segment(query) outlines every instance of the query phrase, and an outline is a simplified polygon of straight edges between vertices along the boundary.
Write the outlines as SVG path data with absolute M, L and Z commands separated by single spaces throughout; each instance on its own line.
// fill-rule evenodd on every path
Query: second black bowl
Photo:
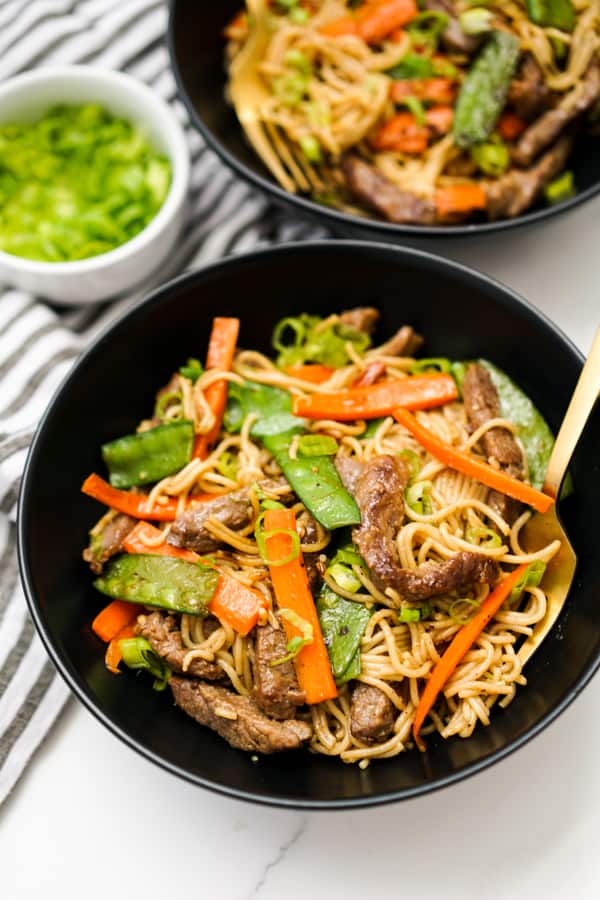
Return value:
M 80 700 L 115 734 L 146 757 L 190 781 L 241 798 L 278 805 L 328 809 L 371 804 L 409 797 L 452 783 L 506 756 L 542 729 L 565 708 L 591 677 L 600 662 L 600 557 L 597 551 L 598 498 L 600 494 L 600 408 L 592 417 L 572 463 L 576 493 L 563 504 L 567 529 L 580 560 L 576 580 L 559 622 L 527 667 L 527 682 L 507 709 L 494 708 L 490 727 L 479 727 L 469 740 L 431 738 L 427 754 L 408 752 L 389 760 L 376 761 L 365 771 L 328 757 L 302 752 L 262 758 L 257 764 L 176 709 L 169 694 L 152 692 L 149 679 L 126 673 L 116 679 L 104 668 L 104 648 L 89 625 L 104 603 L 81 556 L 88 530 L 101 513 L 100 505 L 80 494 L 80 484 L 92 470 L 103 472 L 99 446 L 108 440 L 131 431 L 153 406 L 154 392 L 187 357 L 204 355 L 212 319 L 216 314 L 241 317 L 240 345 L 268 352 L 272 328 L 282 316 L 308 312 L 324 315 L 357 305 L 373 304 L 383 312 L 379 340 L 408 322 L 426 337 L 425 355 L 461 359 L 486 356 L 507 371 L 524 388 L 555 430 L 559 427 L 581 367 L 581 356 L 553 325 L 509 290 L 477 273 L 427 254 L 379 245 L 336 242 L 296 245 L 230 259 L 166 284 L 114 325 L 82 356 L 53 400 L 37 432 L 26 465 L 19 507 L 19 550 L 26 595 L 38 629 L 56 665 Z
M 181 97 L 189 112 L 192 121 L 221 159 L 239 175 L 267 194 L 277 203 L 288 207 L 339 234 L 395 243 L 404 243 L 408 237 L 450 237 L 479 235 L 509 229 L 555 216 L 592 197 L 600 191 L 600 157 L 597 140 L 581 138 L 567 166 L 574 172 L 578 192 L 573 198 L 552 206 L 539 206 L 520 216 L 496 222 L 450 226 L 422 226 L 400 225 L 338 211 L 319 204 L 309 198 L 289 193 L 282 189 L 248 144 L 233 109 L 225 100 L 226 73 L 224 63 L 224 27 L 243 6 L 243 0 L 221 0 L 217 3 L 188 0 L 171 0 L 168 40 L 171 61 Z

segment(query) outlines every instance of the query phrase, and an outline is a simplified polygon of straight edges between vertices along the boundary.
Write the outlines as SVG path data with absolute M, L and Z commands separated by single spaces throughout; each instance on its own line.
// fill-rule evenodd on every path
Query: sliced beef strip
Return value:
M 208 519 L 212 518 L 234 530 L 242 529 L 250 522 L 253 508 L 250 499 L 250 488 L 243 488 L 206 502 L 193 506 L 186 510 L 175 520 L 167 539 L 171 545 L 191 549 L 201 554 L 211 552 L 222 546 L 222 542 L 208 531 L 205 526 Z M 284 477 L 276 479 L 265 479 L 257 484 L 264 493 L 272 494 L 285 503 L 293 498 L 293 493 Z
M 409 479 L 409 469 L 395 456 L 378 456 L 366 463 L 356 481 L 354 494 L 361 513 L 361 525 L 353 529 L 353 538 L 370 570 L 373 580 L 383 589 L 391 587 L 398 591 L 403 599 L 414 602 L 477 583 L 492 583 L 497 579 L 499 571 L 497 563 L 481 554 L 462 552 L 439 564 L 429 563 L 414 570 L 405 569 L 400 566 L 395 540 L 404 518 L 404 491 Z
M 358 681 L 352 689 L 350 715 L 350 729 L 353 736 L 359 740 L 368 744 L 381 743 L 388 739 L 392 732 L 395 718 L 395 708 L 387 696 L 376 687 L 359 682 Z
M 554 96 L 545 82 L 542 70 L 533 56 L 528 53 L 523 56 L 515 77 L 511 83 L 507 97 L 507 105 L 511 107 L 520 118 L 528 121 L 538 116 L 552 104 Z
M 207 684 L 201 681 L 173 676 L 169 683 L 176 704 L 199 723 L 214 730 L 233 747 L 246 751 L 266 754 L 298 749 L 310 739 L 312 732 L 311 726 L 305 722 L 297 719 L 277 721 L 265 716 L 252 698 L 236 694 L 222 687 Z
M 487 210 L 488 217 L 492 220 L 515 217 L 529 208 L 539 196 L 546 185 L 563 170 L 572 147 L 572 139 L 568 136 L 564 136 L 529 169 L 521 170 L 513 168 L 497 180 L 491 180 L 486 184 Z
M 358 480 L 364 469 L 364 464 L 360 461 L 354 458 L 345 456 L 337 456 L 335 459 L 335 465 L 346 490 L 354 496 L 356 492 L 356 488 Z
M 386 369 L 385 363 L 377 358 L 367 364 L 363 371 L 353 383 L 352 388 L 372 386 L 381 378 L 385 375 Z
M 499 396 L 488 371 L 480 364 L 473 364 L 468 367 L 462 386 L 464 403 L 470 425 L 475 430 L 488 421 L 501 415 Z M 509 430 L 503 428 L 494 428 L 487 431 L 482 440 L 483 447 L 489 459 L 497 462 L 506 473 L 515 478 L 523 479 L 525 472 L 521 448 Z M 488 503 L 511 525 L 521 512 L 521 504 L 517 501 L 493 490 L 488 493 Z
M 137 634 L 146 638 L 155 652 L 163 659 L 172 671 L 213 681 L 223 680 L 226 676 L 223 670 L 217 663 L 198 658 L 192 660 L 187 670 L 183 673 L 183 662 L 188 650 L 183 644 L 178 622 L 175 616 L 157 611 L 139 616 L 135 629 Z M 203 623 L 204 634 L 207 638 L 215 628 L 219 627 L 219 622 L 210 616 Z
M 425 0 L 424 7 L 427 10 L 444 13 L 448 16 L 449 21 L 447 26 L 442 35 L 442 42 L 447 50 L 452 52 L 463 53 L 469 55 L 473 54 L 478 48 L 481 42 L 481 36 L 467 35 L 463 30 L 457 17 L 457 11 L 453 0 Z
M 113 556 L 123 551 L 122 543 L 136 524 L 136 520 L 124 514 L 118 514 L 107 523 L 100 533 L 92 538 L 89 545 L 83 552 L 83 559 L 88 562 L 92 571 L 96 574 L 100 574 L 105 563 Z
M 523 132 L 513 152 L 512 156 L 517 165 L 525 167 L 530 165 L 539 154 L 552 144 L 570 123 L 589 109 L 600 95 L 600 65 L 594 61 L 588 69 L 582 82 L 566 95 L 562 99 L 554 108 L 544 113 Z
M 305 693 L 300 689 L 293 662 L 290 661 L 273 666 L 272 663 L 284 657 L 287 652 L 286 634 L 281 624 L 278 630 L 267 624 L 256 628 L 255 636 L 254 699 L 263 712 L 270 717 L 281 720 L 294 718 L 298 707 L 305 703 Z
M 315 594 L 320 586 L 321 582 L 321 575 L 318 564 L 319 553 L 313 553 L 307 552 L 302 554 L 308 578 L 310 588 L 312 593 Z M 300 528 L 303 532 L 301 535 L 301 544 L 313 544 L 317 542 L 319 537 L 319 533 L 317 523 L 310 513 L 306 512 L 302 516 L 299 521 Z
M 423 339 L 421 335 L 417 334 L 411 326 L 402 326 L 390 339 L 378 348 L 381 353 L 388 356 L 396 356 L 400 357 L 409 356 L 414 356 L 423 344 Z
M 380 316 L 379 311 L 372 307 L 359 307 L 342 312 L 339 317 L 341 323 L 365 333 L 370 336 L 372 335 Z
M 342 170 L 347 185 L 352 194 L 361 202 L 391 222 L 411 224 L 433 224 L 436 217 L 435 207 L 433 203 L 407 191 L 403 191 L 367 162 L 354 155 L 347 155 L 342 161 Z

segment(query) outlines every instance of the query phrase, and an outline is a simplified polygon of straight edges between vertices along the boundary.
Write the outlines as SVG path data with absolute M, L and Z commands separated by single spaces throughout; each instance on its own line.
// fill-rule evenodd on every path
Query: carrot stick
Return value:
M 176 516 L 178 501 L 170 498 L 165 504 L 157 504 L 152 508 L 148 508 L 147 495 L 116 489 L 98 475 L 92 474 L 84 482 L 81 489 L 83 493 L 114 509 L 135 518 L 145 518 L 163 521 L 173 521 Z
M 372 0 L 360 7 L 357 14 L 358 34 L 366 43 L 373 44 L 379 43 L 396 30 L 412 21 L 418 15 L 418 8 L 415 0 Z
M 383 124 L 372 139 L 373 147 L 378 150 L 391 150 L 411 154 L 422 154 L 427 148 L 430 136 L 429 131 L 424 125 L 419 125 L 414 115 L 410 112 L 400 112 Z
M 125 627 L 132 624 L 143 609 L 140 605 L 118 600 L 114 600 L 105 607 L 94 619 L 92 625 L 92 629 L 96 635 L 106 642 L 110 641 Z
M 297 396 L 293 398 L 293 411 L 295 415 L 315 419 L 333 419 L 339 421 L 349 421 L 361 418 L 371 419 L 392 414 L 399 407 L 405 407 L 409 409 L 427 409 L 445 404 L 457 398 L 457 388 L 453 378 L 446 374 L 425 374 L 384 381 L 365 387 L 352 388 L 334 393 L 315 393 L 309 396 Z
M 397 103 L 401 103 L 407 96 L 413 96 L 424 101 L 449 106 L 455 101 L 455 84 L 451 78 L 445 77 L 433 77 L 435 78 L 411 79 L 405 79 L 394 81 L 390 87 L 390 98 Z
M 473 182 L 465 182 L 446 185 L 435 190 L 434 201 L 438 214 L 442 217 L 469 213 L 473 211 L 486 208 L 486 195 L 484 190 L 477 184 Z
M 284 562 L 289 556 L 293 546 L 290 532 L 296 532 L 296 518 L 293 510 L 283 509 L 266 510 L 264 515 L 265 541 L 268 558 L 273 564 L 269 565 L 271 579 L 279 607 L 289 609 L 310 624 L 313 630 L 313 641 L 302 648 L 293 660 L 300 685 L 304 691 L 308 705 L 337 697 L 337 691 L 313 598 L 309 586 L 301 551 L 291 560 Z M 284 626 L 288 640 L 300 635 L 300 630 L 285 618 Z
M 353 16 L 344 16 L 321 25 L 318 30 L 322 34 L 329 37 L 336 37 L 348 35 L 358 35 L 358 24 L 356 20 Z
M 320 384 L 328 380 L 336 369 L 322 364 L 315 363 L 313 364 L 305 364 L 286 367 L 285 371 L 289 376 L 315 384 Z
M 503 139 L 510 142 L 516 140 L 527 126 L 526 122 L 516 114 L 511 112 L 505 112 L 499 119 L 497 127 L 500 134 Z
M 414 416 L 406 409 L 397 409 L 393 414 L 397 421 L 407 429 L 427 451 L 445 465 L 491 488 L 518 500 L 542 513 L 546 512 L 554 502 L 553 498 L 479 459 L 470 453 L 453 447 L 441 440 L 428 429 L 420 424 Z
M 120 674 L 119 665 L 122 658 L 119 642 L 121 639 L 130 638 L 135 636 L 135 625 L 128 625 L 122 629 L 118 633 L 108 644 L 105 656 L 105 664 L 107 669 L 114 674 Z
M 206 370 L 217 369 L 229 371 L 233 362 L 239 331 L 240 321 L 236 318 L 215 317 L 213 324 L 206 359 Z M 219 434 L 227 399 L 227 381 L 221 380 L 213 383 L 205 390 L 204 394 L 209 407 L 215 415 L 215 422 L 212 429 L 206 434 L 197 436 L 194 447 L 193 456 L 202 459 L 206 458 L 210 449 L 215 442 Z
M 244 636 L 255 626 L 265 606 L 265 599 L 261 593 L 243 584 L 231 575 L 221 572 L 215 592 L 208 606 L 209 611 L 221 621 L 228 625 Z M 162 532 L 147 522 L 139 522 L 122 544 L 126 552 L 168 556 L 187 560 L 191 562 L 204 561 L 200 555 L 193 551 L 172 546 L 165 541 L 159 544 L 149 545 L 145 540 L 156 540 Z
M 528 568 L 528 564 L 522 564 L 499 583 L 486 599 L 472 619 L 459 630 L 433 670 L 419 701 L 413 725 L 413 736 L 418 747 L 423 753 L 425 746 L 419 734 L 425 718 L 433 706 L 440 692 L 460 662 L 489 622 L 509 596 L 514 586 Z

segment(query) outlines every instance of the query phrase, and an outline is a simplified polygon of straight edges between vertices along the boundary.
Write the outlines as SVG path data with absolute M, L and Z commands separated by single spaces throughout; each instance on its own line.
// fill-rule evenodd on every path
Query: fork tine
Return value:
M 281 135 L 277 127 L 269 121 L 265 121 L 265 125 L 277 154 L 284 162 L 299 188 L 304 191 L 310 190 L 311 185 L 307 179 L 291 153 L 290 148 L 287 142 Z
M 290 153 L 294 155 L 297 162 L 301 168 L 310 184 L 311 188 L 315 191 L 324 191 L 325 185 L 319 176 L 315 168 L 305 156 L 301 149 L 291 141 L 290 143 Z
M 257 153 L 267 167 L 272 173 L 283 188 L 292 193 L 297 193 L 297 186 L 295 181 L 290 177 L 281 164 L 278 154 L 274 150 L 266 135 L 264 127 L 261 123 L 255 120 L 247 120 L 243 122 L 244 129 L 247 136 Z

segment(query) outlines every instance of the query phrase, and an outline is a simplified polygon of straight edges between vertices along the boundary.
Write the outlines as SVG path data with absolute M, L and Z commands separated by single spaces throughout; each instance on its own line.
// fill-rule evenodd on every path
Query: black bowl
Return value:
M 585 685 L 600 662 L 600 618 L 596 609 L 600 583 L 600 557 L 597 552 L 597 499 L 600 495 L 600 409 L 594 414 L 572 464 L 577 491 L 564 505 L 567 526 L 580 560 L 576 583 L 561 620 L 527 668 L 528 684 L 506 710 L 495 708 L 490 727 L 478 729 L 470 739 L 430 739 L 428 753 L 409 752 L 388 761 L 375 762 L 366 771 L 306 752 L 262 758 L 258 764 L 194 722 L 174 706 L 169 693 L 153 693 L 148 678 L 127 673 L 116 679 L 104 669 L 102 646 L 89 627 L 103 603 L 80 556 L 89 528 L 99 516 L 100 506 L 78 492 L 83 479 L 92 471 L 103 471 L 99 450 L 101 443 L 131 430 L 152 409 L 154 392 L 187 357 L 204 355 L 211 318 L 217 314 L 241 317 L 241 345 L 268 351 L 271 331 L 278 318 L 304 311 L 324 314 L 363 303 L 375 304 L 382 312 L 380 339 L 408 321 L 426 336 L 425 355 L 464 358 L 485 355 L 511 374 L 535 402 L 555 430 L 559 426 L 581 367 L 581 356 L 555 326 L 505 287 L 468 269 L 424 253 L 382 245 L 334 242 L 293 245 L 231 259 L 166 284 L 104 333 L 81 358 L 55 396 L 38 429 L 26 465 L 19 505 L 19 554 L 31 614 L 54 662 L 78 698 L 115 734 L 146 757 L 193 782 L 236 797 L 285 806 L 335 808 L 381 803 L 425 793 L 473 774 L 515 750 L 554 719 Z
M 282 189 L 246 141 L 233 109 L 225 100 L 226 74 L 224 64 L 224 47 L 223 28 L 243 5 L 242 0 L 221 0 L 217 3 L 200 3 L 195 0 L 171 0 L 168 40 L 171 61 L 181 97 L 189 112 L 192 121 L 221 159 L 239 175 L 269 195 L 274 201 L 330 228 L 333 232 L 347 236 L 403 244 L 407 237 L 452 237 L 494 232 L 541 220 L 558 214 L 594 196 L 600 189 L 600 159 L 597 140 L 580 139 L 568 165 L 574 174 L 578 192 L 573 198 L 552 206 L 539 206 L 518 217 L 490 223 L 429 227 L 394 224 L 334 210 L 301 196 L 290 194 Z

